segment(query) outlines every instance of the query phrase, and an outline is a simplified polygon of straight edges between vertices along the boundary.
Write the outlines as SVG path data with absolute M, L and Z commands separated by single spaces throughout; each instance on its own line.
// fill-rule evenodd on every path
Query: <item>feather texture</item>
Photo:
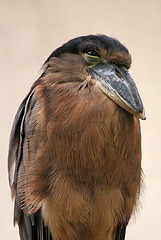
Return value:
M 103 93 L 90 75 L 88 66 L 81 54 L 69 53 L 61 53 L 62 48 L 47 60 L 43 74 L 34 84 L 18 110 L 12 128 L 10 140 L 8 164 L 9 170 L 9 179 L 15 204 L 14 215 L 14 222 L 19 224 L 20 240 L 124 240 L 127 224 L 135 208 L 140 193 L 141 177 L 141 142 L 139 120 L 134 116 L 124 110 Z M 118 55 L 119 63 L 128 61 L 128 50 L 116 46 L 117 50 L 114 55 L 109 51 L 104 51 L 104 55 L 116 60 Z M 117 41 L 116 45 L 120 46 Z

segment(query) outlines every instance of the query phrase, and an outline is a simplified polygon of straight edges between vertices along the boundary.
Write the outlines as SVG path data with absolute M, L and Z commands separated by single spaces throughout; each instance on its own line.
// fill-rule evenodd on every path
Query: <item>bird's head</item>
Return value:
M 93 85 L 98 87 L 104 94 L 110 98 L 117 104 L 131 114 L 141 119 L 146 119 L 145 114 L 144 107 L 141 100 L 140 96 L 135 83 L 128 71 L 131 65 L 131 57 L 126 47 L 117 40 L 113 38 L 108 37 L 104 35 L 89 35 L 76 38 L 69 41 L 57 49 L 49 56 L 44 65 L 45 70 L 43 75 L 50 74 L 54 73 L 57 77 L 58 75 L 62 82 L 75 82 L 79 83 L 79 89 L 87 87 Z

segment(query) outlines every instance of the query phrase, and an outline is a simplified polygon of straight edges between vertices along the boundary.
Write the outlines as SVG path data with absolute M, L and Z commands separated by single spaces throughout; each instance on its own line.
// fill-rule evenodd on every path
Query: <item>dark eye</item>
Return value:
M 97 51 L 95 50 L 87 50 L 84 55 L 84 57 L 87 63 L 92 64 L 97 64 L 101 59 Z
M 97 51 L 95 50 L 87 50 L 85 54 L 96 57 L 100 57 Z

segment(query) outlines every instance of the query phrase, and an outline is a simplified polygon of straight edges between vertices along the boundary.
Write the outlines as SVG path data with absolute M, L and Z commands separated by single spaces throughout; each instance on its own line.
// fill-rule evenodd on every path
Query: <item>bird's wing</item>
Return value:
M 15 117 L 10 137 L 9 151 L 8 160 L 9 182 L 11 187 L 12 194 L 15 199 L 14 212 L 14 223 L 18 223 L 19 227 L 20 235 L 21 240 L 52 240 L 49 230 L 45 225 L 41 213 L 41 208 L 36 213 L 31 215 L 27 215 L 23 210 L 20 205 L 20 200 L 17 191 L 17 182 L 19 170 L 26 160 L 28 161 L 27 157 L 29 155 L 23 151 L 28 151 L 28 147 L 25 146 L 24 143 L 27 138 L 34 130 L 30 120 L 32 117 L 37 106 L 36 95 L 34 89 L 32 89 L 23 101 L 19 108 Z
M 126 228 L 127 224 L 119 224 L 117 227 L 116 232 L 116 236 L 115 240 L 125 240 L 125 238 Z

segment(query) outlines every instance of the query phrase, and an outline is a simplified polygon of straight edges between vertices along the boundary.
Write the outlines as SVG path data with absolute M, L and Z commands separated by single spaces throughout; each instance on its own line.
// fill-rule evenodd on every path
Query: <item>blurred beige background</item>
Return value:
M 117 38 L 128 47 L 132 55 L 133 61 L 132 67 L 130 72 L 135 80 L 141 95 L 146 110 L 147 120 L 141 122 L 142 132 L 143 168 L 145 176 L 145 183 L 146 187 L 142 199 L 142 207 L 137 215 L 131 222 L 127 231 L 127 240 L 144 240 L 161 239 L 161 149 L 160 141 L 161 135 L 161 81 L 160 77 L 161 57 L 160 51 L 161 35 L 161 0 L 155 0 L 81 0 L 19 0 L 0 0 L 0 106 L 0 151 L 1 155 L 0 166 L 0 239 L 5 240 L 14 240 L 19 239 L 17 229 L 12 226 L 13 204 L 10 198 L 10 194 L 7 175 L 7 156 L 9 136 L 13 119 L 18 107 L 28 91 L 33 82 L 37 79 L 41 65 L 52 51 L 63 43 L 72 38 L 82 35 L 99 33 L 103 33 L 109 36 Z

